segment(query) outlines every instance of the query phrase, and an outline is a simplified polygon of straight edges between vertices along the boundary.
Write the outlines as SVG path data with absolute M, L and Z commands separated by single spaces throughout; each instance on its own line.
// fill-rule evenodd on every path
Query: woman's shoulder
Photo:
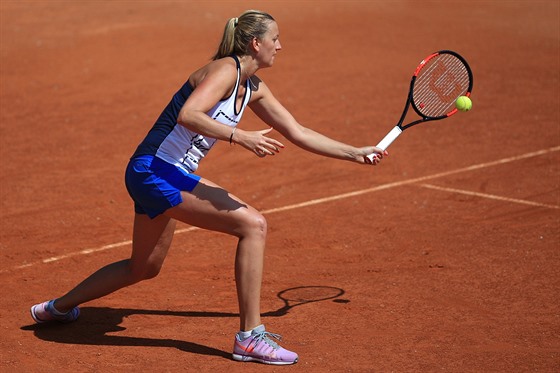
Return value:
M 256 75 L 254 75 L 250 77 L 250 82 L 252 93 L 253 99 L 258 99 L 263 97 L 269 94 L 271 94 L 270 90 L 263 80 Z
M 211 61 L 194 72 L 193 72 L 189 78 L 189 81 L 192 86 L 195 87 L 199 84 L 205 79 L 210 76 L 215 77 L 220 79 L 231 80 L 235 80 L 237 75 L 237 68 L 235 60 L 229 57 L 226 57 L 221 59 Z

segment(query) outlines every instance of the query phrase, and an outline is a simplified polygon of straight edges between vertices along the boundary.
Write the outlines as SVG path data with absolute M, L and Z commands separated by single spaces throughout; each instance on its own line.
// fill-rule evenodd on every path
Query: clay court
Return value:
M 1 372 L 167 372 L 190 371 L 227 372 L 556 372 L 560 370 L 560 9 L 559 1 L 137 1 L 1 1 L 0 80 L 1 296 Z M 79 321 L 68 325 L 35 325 L 28 312 L 31 305 L 63 294 L 99 267 L 130 255 L 133 207 L 122 180 L 128 159 L 168 101 L 192 71 L 211 59 L 227 19 L 253 7 L 269 12 L 278 20 L 283 48 L 273 67 L 258 74 L 303 125 L 355 145 L 375 145 L 398 121 L 413 70 L 428 53 L 443 49 L 456 50 L 468 60 L 474 74 L 473 109 L 440 122 L 416 126 L 397 139 L 380 165 L 373 167 L 319 157 L 289 145 L 277 156 L 261 159 L 240 147 L 219 143 L 200 166 L 200 173 L 264 212 L 269 228 L 262 301 L 266 329 L 283 335 L 283 346 L 299 353 L 300 361 L 292 367 L 277 367 L 231 361 L 231 347 L 238 323 L 233 267 L 236 239 L 179 224 L 169 256 L 159 277 L 83 305 Z M 288 307 L 279 297 L 284 290 L 301 287 L 339 289 L 335 298 Z M 247 110 L 240 128 L 263 130 L 266 126 Z

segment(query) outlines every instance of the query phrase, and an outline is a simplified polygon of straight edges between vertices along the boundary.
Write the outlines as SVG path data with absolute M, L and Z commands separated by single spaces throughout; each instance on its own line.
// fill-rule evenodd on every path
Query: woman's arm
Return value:
M 291 142 L 305 150 L 321 155 L 329 157 L 363 163 L 372 164 L 366 156 L 373 153 L 379 154 L 373 163 L 377 164 L 380 158 L 388 154 L 375 146 L 357 147 L 337 141 L 301 125 L 296 120 L 286 108 L 273 96 L 271 92 L 265 84 L 254 76 L 253 79 L 257 87 L 249 105 L 256 115 L 279 132 Z
M 212 62 L 193 74 L 190 79 L 191 83 L 195 88 L 181 109 L 177 119 L 177 123 L 196 133 L 221 140 L 229 140 L 232 130 L 232 128 L 213 120 L 206 113 L 210 110 L 221 100 L 230 94 L 235 84 L 236 76 L 236 70 L 235 65 L 225 60 Z
M 229 58 L 213 62 L 196 72 L 191 77 L 192 83 L 195 88 L 181 109 L 176 122 L 199 134 L 225 141 L 229 141 L 237 143 L 261 157 L 276 154 L 283 145 L 276 140 L 265 136 L 271 129 L 256 131 L 245 131 L 227 126 L 212 119 L 206 113 L 212 109 L 219 101 L 230 95 L 235 85 L 237 74 L 235 63 Z

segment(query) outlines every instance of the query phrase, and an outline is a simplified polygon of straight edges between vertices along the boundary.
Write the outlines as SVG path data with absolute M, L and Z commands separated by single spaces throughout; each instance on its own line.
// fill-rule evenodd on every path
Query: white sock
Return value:
M 248 338 L 252 335 L 252 331 L 257 328 L 261 327 L 263 325 L 260 325 L 248 331 L 239 331 L 238 333 L 238 337 L 241 339 L 239 340 L 244 340 Z

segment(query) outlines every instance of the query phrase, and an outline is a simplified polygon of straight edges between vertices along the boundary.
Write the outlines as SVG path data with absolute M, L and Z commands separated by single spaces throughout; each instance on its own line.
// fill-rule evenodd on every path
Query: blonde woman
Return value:
M 35 305 L 31 309 L 32 318 L 39 323 L 48 321 L 71 322 L 78 318 L 80 304 L 102 297 L 124 287 L 155 277 L 159 273 L 171 244 L 177 220 L 190 225 L 235 236 L 238 240 L 235 262 L 235 275 L 239 306 L 240 330 L 234 337 L 233 358 L 239 361 L 252 361 L 280 365 L 297 363 L 298 355 L 279 346 L 273 339 L 279 339 L 278 335 L 269 333 L 261 323 L 260 297 L 267 226 L 266 220 L 259 212 L 239 198 L 210 181 L 196 175 L 197 167 L 217 140 L 239 145 L 259 157 L 273 156 L 285 146 L 268 135 L 274 128 L 291 142 L 304 149 L 320 155 L 365 164 L 377 164 L 386 153 L 373 146 L 355 147 L 329 138 L 301 125 L 277 100 L 263 81 L 255 75 L 258 70 L 272 66 L 277 54 L 281 49 L 278 26 L 273 17 L 265 12 L 250 10 L 227 22 L 221 43 L 213 60 L 194 72 L 176 93 L 132 156 L 126 171 L 125 182 L 135 207 L 132 254 L 130 258 L 107 265 L 91 275 L 62 297 Z M 248 131 L 237 127 L 247 105 L 271 128 L 258 131 Z M 371 163 L 365 155 L 376 153 Z

